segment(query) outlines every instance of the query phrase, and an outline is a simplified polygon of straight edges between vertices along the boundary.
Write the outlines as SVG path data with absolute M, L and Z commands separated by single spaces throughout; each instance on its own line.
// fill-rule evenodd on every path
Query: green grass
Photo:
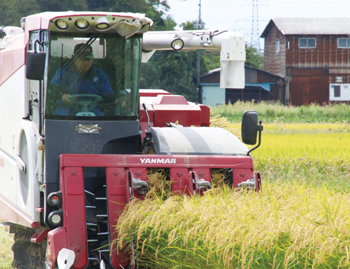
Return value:
M 11 250 L 11 247 L 13 243 L 13 234 L 9 234 L 8 231 L 8 227 L 0 225 L 0 269 L 5 269 L 12 268 L 11 263 L 13 258 L 13 254 Z
M 230 122 L 240 122 L 244 111 L 249 110 L 254 110 L 258 111 L 260 119 L 267 123 L 276 123 L 281 122 L 292 123 L 323 123 L 350 122 L 350 106 L 345 104 L 339 104 L 324 106 L 315 105 L 296 107 L 288 107 L 281 105 L 277 105 L 262 103 L 256 104 L 249 102 L 237 102 L 234 104 L 224 105 L 220 107 L 212 107 L 211 110 L 212 115 L 220 115 L 227 118 Z

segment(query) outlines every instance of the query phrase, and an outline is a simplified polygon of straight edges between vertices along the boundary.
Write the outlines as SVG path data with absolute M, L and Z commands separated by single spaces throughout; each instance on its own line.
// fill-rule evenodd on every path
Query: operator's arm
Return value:
M 65 93 L 64 87 L 66 79 L 65 72 L 60 69 L 62 68 L 58 68 L 53 78 L 50 83 L 49 89 L 50 93 L 50 98 L 51 96 L 52 100 L 58 100 L 63 99 L 61 100 L 65 103 L 70 103 L 71 101 L 67 98 L 71 95 L 67 93 Z

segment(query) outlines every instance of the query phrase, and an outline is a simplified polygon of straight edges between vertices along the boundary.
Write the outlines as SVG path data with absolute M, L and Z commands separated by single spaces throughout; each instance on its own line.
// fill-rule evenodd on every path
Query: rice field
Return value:
M 266 184 L 262 193 L 258 194 L 251 192 L 239 192 L 226 189 L 216 189 L 209 191 L 202 197 L 172 197 L 166 200 L 159 199 L 147 200 L 143 202 L 135 201 L 130 205 L 129 209 L 120 221 L 119 232 L 123 240 L 119 244 L 134 242 L 136 250 L 136 259 L 139 263 L 140 268 L 195 268 L 349 268 L 350 229 L 350 215 L 348 209 L 350 195 L 335 191 L 331 191 L 325 187 L 311 188 L 305 184 L 292 185 L 284 183 L 282 184 Z
M 262 172 L 263 190 L 260 194 L 233 191 L 226 189 L 211 190 L 202 197 L 172 197 L 166 200 L 160 199 L 133 202 L 120 220 L 118 230 L 121 240 L 115 243 L 115 247 L 133 243 L 135 247 L 135 257 L 141 268 L 350 268 L 350 216 L 349 212 L 350 192 L 350 127 L 347 120 L 335 123 L 323 122 L 306 123 L 302 121 L 291 123 L 282 122 L 278 120 L 264 125 L 262 145 L 252 153 L 256 170 Z M 233 123 L 215 114 L 212 125 L 222 127 L 236 134 L 240 133 L 240 123 Z
M 223 127 L 240 137 L 240 123 L 243 112 L 247 109 L 257 110 L 264 126 L 261 146 L 251 153 L 254 159 L 255 170 L 262 173 L 263 190 L 260 194 L 234 191 L 225 188 L 209 190 L 203 197 L 171 197 L 165 200 L 152 194 L 145 202 L 133 201 L 121 219 L 117 228 L 121 239 L 113 244 L 115 250 L 122 245 L 134 243 L 135 249 L 135 257 L 139 268 L 291 268 L 350 268 L 350 181 L 350 106 L 343 105 L 324 107 L 315 106 L 292 108 L 261 104 L 241 103 L 213 110 L 212 125 Z M 13 239 L 0 225 L 0 269 L 10 268 L 12 253 L 10 247 Z M 221 109 L 227 114 L 228 118 L 220 117 Z M 168 192 L 164 195 L 170 197 Z

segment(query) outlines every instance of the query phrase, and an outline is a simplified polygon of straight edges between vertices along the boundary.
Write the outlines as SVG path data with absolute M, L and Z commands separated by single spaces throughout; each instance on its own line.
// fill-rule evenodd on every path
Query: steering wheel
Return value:
M 101 96 L 93 94 L 76 94 L 68 97 L 68 99 L 72 102 L 81 106 L 81 108 L 80 112 L 89 112 L 97 106 L 97 103 L 103 101 L 103 99 Z

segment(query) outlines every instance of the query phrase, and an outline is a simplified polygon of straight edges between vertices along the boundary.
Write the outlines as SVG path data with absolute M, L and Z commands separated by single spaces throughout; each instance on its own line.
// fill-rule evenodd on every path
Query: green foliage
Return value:
M 12 268 L 11 263 L 13 258 L 13 254 L 11 250 L 11 246 L 14 242 L 13 238 L 13 234 L 8 233 L 8 227 L 6 226 L 1 226 L 0 224 L 0 269 L 7 269 Z
M 262 70 L 264 69 L 264 58 L 263 53 L 259 52 L 256 48 L 250 45 L 246 44 L 246 60 L 245 64 L 252 67 Z
M 67 0 L 54 1 L 50 0 L 36 0 L 36 1 L 40 8 L 41 12 L 50 11 L 65 11 L 70 10 L 77 11 L 86 10 L 87 8 L 86 0 L 73 0 L 75 1 Z
M 140 88 L 149 89 L 163 89 L 175 94 L 183 95 L 187 100 L 196 101 L 198 100 L 198 94 L 196 90 L 197 77 L 196 64 L 196 52 L 158 51 L 152 57 L 149 62 L 141 65 L 141 73 Z M 208 66 L 205 61 L 201 61 L 201 74 L 208 72 Z
M 153 20 L 154 24 L 152 28 L 154 30 L 161 30 L 172 29 L 176 24 L 172 19 L 167 13 L 170 8 L 166 1 L 154 0 L 133 0 L 125 1 L 119 0 L 115 1 L 109 0 L 103 0 L 99 1 L 91 0 L 86 0 L 88 8 L 88 10 L 97 11 L 123 12 L 144 13 L 148 17 Z
M 241 102 L 239 101 L 234 104 L 230 104 L 219 107 L 212 107 L 210 112 L 214 115 L 220 114 L 222 116 L 227 118 L 233 122 L 240 122 L 244 111 L 249 110 L 256 110 L 259 114 L 259 118 L 263 120 L 264 123 L 279 122 L 284 122 L 288 123 L 292 122 L 305 123 L 322 123 L 349 122 L 350 106 L 344 103 L 340 104 L 334 104 L 323 106 L 315 104 L 308 106 L 290 107 L 279 104 L 267 104 L 263 102 L 255 105 L 254 102 Z
M 10 1 L 4 0 L 0 0 L 0 25 L 11 26 L 20 26 L 20 24 L 21 18 L 34 13 L 40 12 L 40 7 L 36 0 L 28 0 L 24 2 L 20 0 L 14 0 Z

